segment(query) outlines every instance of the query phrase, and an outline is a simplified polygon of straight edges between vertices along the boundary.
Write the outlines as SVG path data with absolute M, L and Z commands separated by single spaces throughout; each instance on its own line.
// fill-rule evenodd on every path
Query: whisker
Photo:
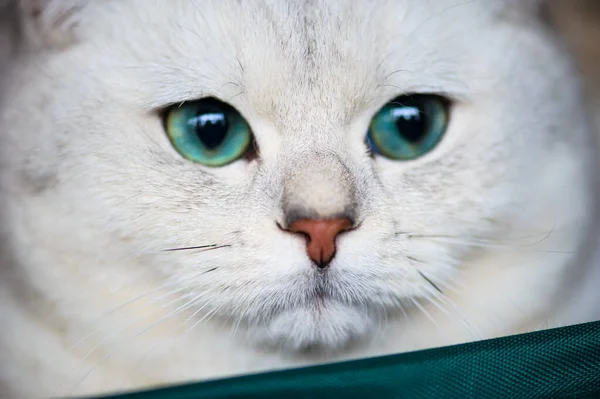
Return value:
M 532 245 L 536 245 L 544 241 L 550 237 L 554 232 L 562 230 L 556 227 L 556 222 L 554 221 L 551 228 L 549 230 L 534 234 L 525 235 L 517 237 L 511 237 L 506 240 L 509 241 L 521 241 L 532 238 L 536 238 L 541 237 L 541 239 Z M 438 237 L 443 238 L 462 238 L 451 233 L 438 232 L 434 234 L 429 234 L 416 232 L 412 232 L 401 230 L 394 232 L 395 235 L 404 235 L 409 237 L 420 238 L 434 238 Z M 503 242 L 498 240 L 484 240 L 478 239 L 478 241 L 489 242 L 487 243 Z
M 158 320 L 118 345 L 117 345 L 108 353 L 95 365 L 78 381 L 73 389 L 77 389 L 85 380 L 90 375 L 103 363 L 108 359 L 115 353 L 117 349 L 121 347 L 125 344 L 146 333 L 162 323 L 168 319 L 184 311 L 190 307 L 195 303 L 191 300 L 180 306 L 166 315 L 159 318 Z
M 475 339 L 481 339 L 482 335 L 478 329 L 474 327 L 462 313 L 457 305 L 448 297 L 440 291 L 431 289 L 426 289 L 426 295 L 422 297 L 424 299 L 429 302 L 445 315 L 453 320 L 457 317 L 461 326 Z M 428 312 L 425 307 L 418 302 L 417 298 L 408 298 L 412 303 L 416 307 L 439 329 L 441 328 L 431 313 Z M 400 309 L 403 314 L 405 319 L 410 323 L 408 315 L 403 306 L 400 306 Z M 455 310 L 448 309 L 443 305 L 444 303 L 452 307 Z
M 440 327 L 430 313 L 414 298 L 410 298 L 410 301 L 427 317 L 439 330 L 440 328 Z
M 570 251 L 551 250 L 547 250 L 537 249 L 536 252 L 547 253 L 562 254 L 569 255 L 573 255 L 574 253 Z
M 191 320 L 199 313 L 205 308 L 211 304 L 211 302 L 210 301 L 205 304 L 201 306 L 196 310 L 178 326 L 177 330 L 179 330 L 181 328 Z M 185 336 L 190 331 L 189 329 L 184 332 Z
M 452 316 L 458 316 L 459 321 L 462 326 L 473 338 L 478 339 L 482 339 L 482 335 L 480 331 L 475 327 L 472 324 L 462 313 L 460 309 L 450 298 L 445 295 L 441 295 L 431 292 L 433 296 L 425 298 L 428 300 L 441 311 L 449 317 L 452 318 Z M 448 314 L 448 309 L 442 306 L 444 303 L 451 306 L 454 310 L 452 314 Z M 443 303 L 438 303 L 437 300 L 441 301 Z
M 417 271 L 425 281 L 429 284 L 438 292 L 443 295 L 444 295 L 444 292 L 430 279 L 424 275 L 421 271 Z
M 185 294 L 184 296 L 180 296 L 156 309 L 152 313 L 140 316 L 135 318 L 129 322 L 113 331 L 113 332 L 102 339 L 87 352 L 80 361 L 84 362 L 90 357 L 106 342 L 112 338 L 116 337 L 119 333 L 136 324 L 136 323 L 149 317 L 154 313 L 159 310 L 161 310 L 178 302 L 185 299 Z M 65 380 L 65 384 L 75 372 L 76 369 L 73 369 L 68 375 Z M 98 332 L 101 328 L 97 330 Z M 94 334 L 93 332 L 90 336 Z
M 404 305 L 403 305 L 401 301 L 399 301 L 398 304 L 399 307 L 401 312 L 402 313 L 404 318 L 409 325 L 409 328 L 413 329 L 412 322 L 409 317 Z
M 489 243 L 491 244 L 496 243 L 502 243 L 511 241 L 514 242 L 523 241 L 523 240 L 541 237 L 538 241 L 530 245 L 536 245 L 544 241 L 550 237 L 554 232 L 560 230 L 556 228 L 554 223 L 553 226 L 549 231 L 544 232 L 516 237 L 509 237 L 506 241 L 483 239 L 473 239 L 473 241 Z M 413 232 L 403 231 L 398 231 L 393 234 L 398 235 L 403 235 L 409 238 L 452 238 L 461 239 L 461 237 L 453 234 L 447 233 L 441 233 L 430 234 Z
M 538 244 L 518 246 L 512 247 L 510 244 L 484 240 L 469 239 L 469 240 L 456 237 L 437 235 L 409 235 L 408 238 L 425 238 L 435 240 L 442 242 L 453 243 L 468 246 L 484 248 L 491 248 L 500 249 L 504 248 L 523 249 L 527 249 L 532 246 Z M 532 248 L 531 250 L 535 252 L 545 253 L 564 254 L 570 255 L 574 253 L 570 251 L 540 249 Z
M 177 284 L 175 283 L 177 282 L 169 281 L 162 284 L 158 287 L 148 291 L 133 298 L 121 304 L 109 311 L 100 316 L 100 319 L 104 319 L 112 315 L 118 311 L 123 309 L 128 306 L 153 293 L 157 292 L 166 287 Z M 77 341 L 68 348 L 67 352 L 71 351 L 78 346 L 95 334 L 104 328 L 104 326 L 100 326 L 82 338 Z M 150 302 L 151 304 L 159 301 L 159 300 L 167 298 L 173 295 L 185 290 L 187 287 L 182 287 L 175 290 L 169 292 L 156 298 L 153 298 Z
M 452 258 L 439 254 L 437 255 L 429 253 L 431 254 L 427 254 L 427 259 L 416 258 L 414 255 L 405 255 L 405 258 L 413 262 L 417 263 L 430 267 L 434 266 L 440 269 L 449 269 L 453 274 L 457 274 L 462 275 L 466 271 L 460 268 L 460 263 L 453 261 Z M 415 266 L 418 271 L 419 268 Z
M 95 345 L 80 359 L 80 362 L 84 362 L 98 350 L 102 345 L 110 339 L 116 336 L 121 332 L 134 325 L 138 322 L 142 320 L 151 316 L 154 312 L 138 317 L 137 317 L 132 320 L 124 325 L 118 328 Z M 76 371 L 78 367 L 74 366 L 69 373 L 65 378 L 63 383 L 60 385 L 60 389 L 63 389 L 68 382 Z M 182 300 L 183 296 L 178 298 L 154 310 L 156 311 L 160 310 L 172 304 Z M 96 333 L 104 327 L 100 327 L 93 332 L 89 334 L 85 338 L 78 341 L 80 343 L 89 338 Z M 70 348 L 73 348 L 77 345 L 74 345 Z M 76 389 L 79 383 L 74 389 Z
M 207 320 L 207 321 L 211 319 L 224 305 L 225 304 L 223 304 L 219 306 L 210 311 L 205 315 L 193 324 L 190 328 L 186 330 L 184 334 L 186 335 L 190 333 L 195 327 L 199 325 L 202 321 Z
M 198 246 L 184 247 L 172 248 L 163 250 L 162 252 L 174 252 L 178 251 L 199 250 L 204 250 L 200 252 L 202 252 L 223 248 L 230 247 L 232 246 L 228 244 L 224 245 L 210 244 L 212 245 L 204 245 Z
M 481 339 L 482 335 L 478 329 L 474 327 L 470 321 L 463 315 L 459 307 L 446 295 L 437 290 L 431 289 L 429 285 L 425 287 L 425 295 L 421 297 L 430 303 L 446 316 L 453 320 L 457 318 L 462 327 L 475 339 Z M 414 298 L 409 298 L 414 305 L 432 322 L 439 330 L 440 328 L 432 315 Z M 444 306 L 444 304 L 451 306 L 454 310 L 448 309 Z M 406 313 L 401 307 L 400 309 L 407 319 Z
M 378 328 L 378 334 L 381 339 L 383 339 L 384 338 L 389 326 L 388 323 L 388 314 L 386 309 L 384 305 L 383 304 L 379 304 L 378 309 L 381 311 L 377 313 L 383 313 L 383 317 L 377 317 L 378 323 L 383 323 L 383 325 L 382 326 Z
M 239 316 L 233 331 L 232 336 L 232 340 L 235 340 L 236 335 L 240 325 L 243 320 L 243 319 L 247 312 L 253 304 L 252 301 L 248 301 L 248 305 L 245 308 L 241 315 Z
M 499 241 L 486 240 L 478 239 L 466 239 L 456 236 L 440 234 L 405 234 L 408 238 L 440 240 L 441 241 L 447 241 L 447 242 L 464 244 L 494 247 L 503 247 L 507 245 L 503 242 Z
M 137 363 L 140 364 L 157 349 L 161 342 L 158 342 L 148 351 L 138 359 Z M 199 310 L 191 316 L 186 319 L 177 326 L 174 331 L 176 332 L 180 331 L 183 327 Z M 205 291 L 201 294 L 192 299 L 191 302 L 197 303 L 203 296 L 215 290 L 210 290 Z M 207 306 L 209 304 L 206 304 L 202 306 L 201 305 L 200 310 Z
M 464 284 L 456 281 L 454 281 L 451 283 L 447 281 L 439 281 L 438 280 L 437 285 L 443 287 L 447 290 L 459 295 L 462 295 L 463 293 L 462 289 L 464 289 Z
M 540 234 L 544 236 L 537 242 L 532 244 L 530 245 L 532 246 L 538 245 L 540 244 L 549 238 L 555 230 L 556 225 L 556 221 L 554 221 L 553 224 L 552 228 L 546 233 L 548 234 Z M 531 237 L 525 237 L 528 238 L 533 238 Z

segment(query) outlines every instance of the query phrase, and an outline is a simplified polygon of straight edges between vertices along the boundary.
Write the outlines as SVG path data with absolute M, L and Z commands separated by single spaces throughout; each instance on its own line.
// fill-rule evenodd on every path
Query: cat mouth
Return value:
M 312 295 L 312 300 L 315 304 L 324 306 L 325 302 L 332 299 L 331 295 L 328 291 L 324 286 L 323 284 L 318 284 L 315 288 L 314 292 Z
M 319 276 L 312 287 L 306 291 L 305 303 L 307 307 L 311 308 L 318 311 L 334 303 L 347 306 L 354 306 L 353 304 L 348 302 L 347 298 L 343 298 L 341 293 L 345 287 L 341 287 L 326 276 Z
M 252 326 L 248 332 L 255 343 L 261 347 L 294 354 L 307 356 L 314 355 L 333 354 L 343 351 L 364 341 L 373 335 L 377 323 L 375 319 L 355 306 L 349 306 L 328 297 L 326 292 L 321 295 L 315 294 L 311 302 L 300 306 L 283 310 L 259 325 Z
M 348 306 L 363 306 L 369 303 L 369 299 L 363 292 L 359 291 L 354 284 L 350 284 L 339 276 L 328 272 L 318 272 L 314 277 L 309 286 L 305 291 L 305 297 L 306 301 L 309 305 L 324 306 L 328 303 L 339 303 Z M 350 300 L 351 297 L 355 300 Z
M 366 341 L 372 336 L 380 323 L 381 311 L 374 311 L 375 305 L 369 306 L 367 297 L 354 287 L 345 285 L 331 276 L 323 274 L 316 277 L 301 295 L 303 299 L 296 301 L 294 305 L 281 308 L 264 318 L 258 323 L 250 323 L 248 332 L 255 343 L 262 347 L 300 355 L 321 355 L 325 353 L 334 354 Z

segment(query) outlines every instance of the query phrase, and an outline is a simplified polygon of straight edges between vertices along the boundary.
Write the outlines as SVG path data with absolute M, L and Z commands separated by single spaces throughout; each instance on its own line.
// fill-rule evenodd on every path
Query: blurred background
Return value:
M 600 130 L 600 0 L 551 0 L 549 10 L 549 16 L 559 29 L 559 33 L 564 36 L 566 42 L 577 59 L 578 65 L 585 79 L 584 83 L 592 105 L 592 113 L 595 118 L 597 126 Z

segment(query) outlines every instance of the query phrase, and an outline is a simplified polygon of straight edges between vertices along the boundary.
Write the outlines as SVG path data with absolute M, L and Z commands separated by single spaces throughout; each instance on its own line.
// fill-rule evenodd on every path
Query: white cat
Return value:
M 0 120 L 0 254 L 0 393 L 8 398 L 101 393 L 439 346 L 598 319 L 596 244 L 596 139 L 591 132 L 571 61 L 538 14 L 539 2 L 500 0 L 281 1 L 165 0 L 20 0 L 19 26 L 4 27 L 12 49 L 1 77 Z M 16 13 L 16 3 L 5 1 L 3 13 Z

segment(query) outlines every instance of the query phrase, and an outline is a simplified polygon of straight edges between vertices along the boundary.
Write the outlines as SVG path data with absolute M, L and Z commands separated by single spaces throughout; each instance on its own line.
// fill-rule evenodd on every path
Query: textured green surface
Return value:
M 596 322 L 539 332 L 442 348 L 369 359 L 200 383 L 110 397 L 113 399 L 166 399 L 283 398 L 288 399 L 315 398 L 404 398 L 486 398 L 600 398 L 600 322 Z

